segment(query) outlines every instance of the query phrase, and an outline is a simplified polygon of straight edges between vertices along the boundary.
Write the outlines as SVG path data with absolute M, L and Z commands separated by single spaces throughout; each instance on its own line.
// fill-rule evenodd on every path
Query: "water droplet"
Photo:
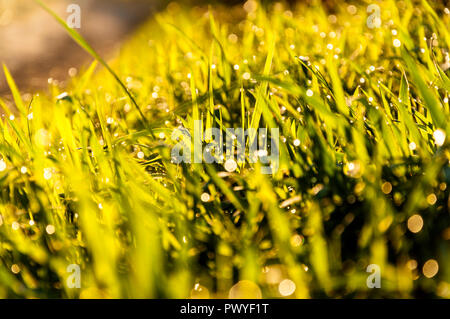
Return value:
M 430 278 L 434 277 L 438 272 L 439 268 L 439 265 L 437 261 L 433 259 L 429 259 L 424 265 L 422 270 L 425 277 Z
M 240 281 L 231 288 L 229 292 L 229 298 L 232 299 L 260 299 L 262 298 L 262 294 L 260 289 L 258 285 L 251 281 L 247 280 L 243 280 L 241 281 Z
M 408 229 L 413 233 L 417 233 L 420 232 L 423 227 L 424 221 L 423 223 L 423 219 L 420 215 L 416 214 L 415 214 L 408 219 L 407 224 Z
M 442 146 L 444 144 L 446 137 L 446 135 L 444 131 L 440 129 L 438 129 L 433 132 L 433 136 L 435 141 L 435 144 L 438 146 Z
M 283 296 L 287 296 L 291 295 L 295 292 L 296 288 L 296 287 L 295 283 L 292 280 L 286 279 L 282 281 L 281 281 L 278 288 L 281 295 Z
M 45 168 L 44 171 L 44 179 L 48 180 L 52 178 L 52 173 L 50 168 Z
M 204 192 L 201 196 L 201 200 L 204 202 L 208 202 L 210 200 L 210 196 L 209 194 L 205 192 L 205 194 Z
M 7 166 L 3 159 L 1 160 L 0 161 L 0 172 L 5 170 Z
M 50 224 L 46 226 L 46 232 L 50 235 L 54 234 L 55 232 L 55 227 L 52 225 Z
M 227 159 L 227 160 L 224 165 L 225 169 L 229 172 L 234 172 L 237 168 L 237 164 L 235 160 L 233 159 Z

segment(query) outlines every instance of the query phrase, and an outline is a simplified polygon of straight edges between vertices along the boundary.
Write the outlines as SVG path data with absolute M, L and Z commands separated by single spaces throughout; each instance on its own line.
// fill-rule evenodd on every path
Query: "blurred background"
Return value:
M 78 68 L 92 59 L 68 37 L 65 31 L 48 13 L 43 10 L 32 0 L 0 0 L 0 63 L 5 63 L 10 70 L 20 89 L 24 92 L 47 87 L 49 77 L 61 82 L 67 78 L 69 70 L 72 74 L 76 73 Z M 101 55 L 108 57 L 134 28 L 162 6 L 164 1 L 154 0 L 44 0 L 44 2 L 62 17 L 68 17 L 67 9 L 70 4 L 78 4 L 81 8 L 81 29 L 77 29 Z M 6 84 L 2 71 L 0 71 L 0 95 L 8 94 L 9 90 Z
M 56 84 L 67 79 L 69 73 L 74 76 L 79 68 L 89 62 L 91 58 L 69 37 L 63 29 L 48 13 L 43 10 L 32 0 L 0 0 L 0 63 L 5 63 L 11 72 L 21 91 L 29 93 L 37 89 L 46 88 L 49 80 Z M 66 19 L 71 15 L 67 11 L 69 4 L 78 4 L 81 8 L 81 26 L 78 30 L 101 55 L 106 58 L 111 57 L 122 42 L 137 26 L 157 11 L 163 9 L 171 1 L 165 0 L 42 0 L 61 17 Z M 214 0 L 210 1 L 202 0 L 183 0 L 177 1 L 191 5 L 204 5 L 221 3 L 227 5 L 233 5 L 246 2 L 241 0 Z M 0 70 L 0 96 L 5 97 L 9 95 L 9 89 L 4 78 L 3 70 Z M 336 0 L 299 0 L 303 2 L 324 2 L 331 11 Z M 276 1 L 266 0 L 262 2 L 271 3 Z M 291 4 L 297 1 L 288 0 Z

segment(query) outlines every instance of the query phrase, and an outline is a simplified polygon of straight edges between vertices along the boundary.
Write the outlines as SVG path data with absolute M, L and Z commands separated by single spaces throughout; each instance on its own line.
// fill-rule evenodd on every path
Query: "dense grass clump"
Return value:
M 450 297 L 449 122 L 450 14 L 439 1 L 380 1 L 380 27 L 369 28 L 367 6 L 342 3 L 329 12 L 317 2 L 290 8 L 280 3 L 264 6 L 252 0 L 240 7 L 185 8 L 174 3 L 139 30 L 124 46 L 109 71 L 81 37 L 71 35 L 98 60 L 63 87 L 53 83 L 48 91 L 24 101 L 5 68 L 14 98 L 13 103 L 0 102 L 6 113 L 0 125 L 0 297 L 126 298 L 169 297 L 333 297 Z M 274 175 L 261 175 L 259 163 L 246 163 L 229 173 L 222 164 L 176 164 L 171 162 L 172 131 L 182 126 L 192 131 L 194 120 L 202 119 L 204 128 L 239 128 L 280 127 L 280 168 Z M 369 264 L 381 267 L 381 289 L 369 289 L 366 284 Z M 81 289 L 67 286 L 72 263 L 81 267 Z M 202 143 L 210 142 L 205 133 Z

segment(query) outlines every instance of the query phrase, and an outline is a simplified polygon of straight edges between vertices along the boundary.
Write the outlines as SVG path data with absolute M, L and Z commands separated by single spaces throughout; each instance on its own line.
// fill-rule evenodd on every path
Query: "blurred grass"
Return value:
M 448 127 L 449 14 L 439 2 L 413 1 L 379 1 L 382 27 L 368 29 L 366 5 L 339 4 L 330 15 L 317 1 L 291 9 L 281 3 L 262 5 L 252 0 L 239 7 L 184 7 L 174 3 L 140 29 L 106 70 L 97 66 L 107 63 L 90 51 L 97 60 L 66 87 L 51 85 L 48 92 L 33 95 L 32 100 L 23 100 L 5 66 L 5 73 L 14 98 L 15 109 L 0 100 L 0 105 L 7 113 L 0 123 L 0 297 L 50 298 L 255 297 L 298 297 L 362 298 L 371 297 L 450 297 L 450 206 L 448 185 L 450 181 Z M 226 172 L 222 164 L 172 164 L 170 156 L 172 130 L 182 125 L 191 129 L 200 118 L 206 127 L 235 128 L 280 127 L 280 170 L 273 175 L 261 175 L 258 163 L 240 165 L 235 173 Z M 373 262 L 381 267 L 382 289 L 368 289 L 366 267 Z M 82 289 L 71 289 L 66 286 L 67 265 L 80 264 Z M 436 260 L 439 271 L 423 265 L 430 260 Z M 90 49 L 81 37 L 77 42 Z

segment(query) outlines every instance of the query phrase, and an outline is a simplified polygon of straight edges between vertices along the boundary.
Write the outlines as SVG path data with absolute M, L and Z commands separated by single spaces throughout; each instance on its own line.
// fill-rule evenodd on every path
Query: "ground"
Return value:
M 6 64 L 11 71 L 18 85 L 26 92 L 46 88 L 48 79 L 52 78 L 58 81 L 65 81 L 68 76 L 69 69 L 74 68 L 78 69 L 92 59 L 66 34 L 62 27 L 55 22 L 50 15 L 39 7 L 31 0 L 0 1 L 0 61 Z M 128 34 L 157 8 L 156 1 L 136 0 L 130 3 L 122 0 L 80 0 L 75 3 L 80 4 L 82 16 L 82 26 L 80 32 L 93 46 L 99 53 L 107 57 L 112 57 Z M 74 2 L 70 0 L 46 1 L 62 17 L 68 17 L 67 6 Z M 8 94 L 9 90 L 1 71 L 0 82 L 0 95 Z

